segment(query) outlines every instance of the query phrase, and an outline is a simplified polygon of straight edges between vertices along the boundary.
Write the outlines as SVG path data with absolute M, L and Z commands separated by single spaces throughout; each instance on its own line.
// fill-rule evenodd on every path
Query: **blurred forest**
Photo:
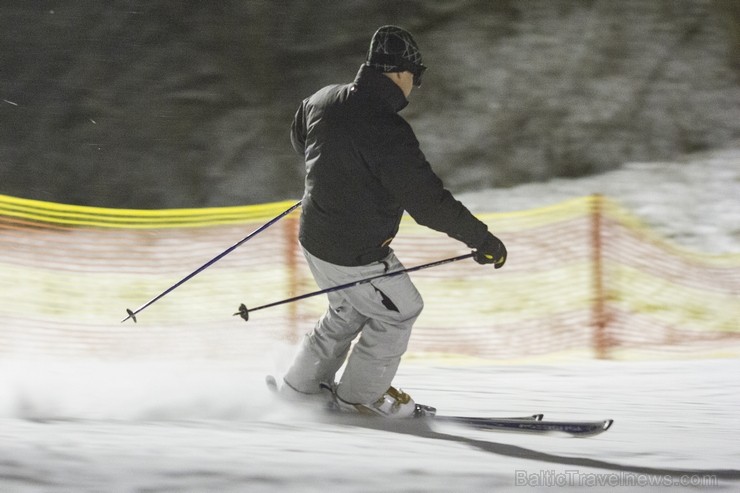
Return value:
M 399 24 L 414 33 L 429 68 L 422 88 L 414 92 L 403 115 L 411 122 L 432 165 L 452 191 L 465 191 L 603 172 L 632 160 L 666 160 L 695 151 L 737 145 L 740 132 L 740 3 L 736 0 L 387 0 L 372 1 L 230 0 L 208 2 L 191 0 L 100 0 L 36 1 L 0 0 L 0 193 L 66 203 L 133 208 L 158 208 L 232 205 L 298 198 L 302 193 L 303 165 L 289 143 L 289 125 L 300 100 L 326 84 L 351 81 L 364 58 L 371 35 L 380 24 Z

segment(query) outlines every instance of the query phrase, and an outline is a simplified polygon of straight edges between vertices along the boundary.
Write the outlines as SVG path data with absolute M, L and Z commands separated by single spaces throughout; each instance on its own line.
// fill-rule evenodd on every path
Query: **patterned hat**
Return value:
M 409 32 L 397 26 L 387 25 L 379 28 L 373 35 L 367 57 L 366 64 L 382 72 L 395 72 L 410 71 L 414 76 L 414 85 L 418 87 L 421 83 L 421 76 L 427 67 L 422 64 L 422 58 L 418 46 Z

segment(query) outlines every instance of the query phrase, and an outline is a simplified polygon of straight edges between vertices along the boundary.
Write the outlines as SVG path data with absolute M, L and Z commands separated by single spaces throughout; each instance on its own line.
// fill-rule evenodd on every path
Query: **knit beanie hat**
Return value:
M 422 64 L 422 57 L 417 44 L 409 32 L 397 26 L 387 25 L 379 28 L 373 35 L 365 64 L 381 72 L 397 72 L 410 71 L 414 76 L 414 85 L 418 87 L 421 83 L 421 76 L 427 67 Z

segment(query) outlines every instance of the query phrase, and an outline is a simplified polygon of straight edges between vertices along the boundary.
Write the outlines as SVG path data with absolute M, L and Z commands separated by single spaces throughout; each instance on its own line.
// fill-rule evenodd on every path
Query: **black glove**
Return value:
M 496 269 L 502 267 L 506 261 L 507 255 L 507 251 L 505 246 L 501 240 L 489 232 L 485 238 L 482 244 L 478 247 L 474 253 L 474 260 L 480 264 L 493 264 Z

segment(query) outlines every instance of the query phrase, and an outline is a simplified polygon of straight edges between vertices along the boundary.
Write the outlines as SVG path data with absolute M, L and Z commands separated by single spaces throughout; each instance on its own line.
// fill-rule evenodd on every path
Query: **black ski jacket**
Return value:
M 299 237 L 301 244 L 313 255 L 327 262 L 345 266 L 365 265 L 382 259 L 390 253 L 389 245 L 398 230 L 402 215 L 405 209 L 417 223 L 445 233 L 472 248 L 479 247 L 487 234 L 487 226 L 471 214 L 468 209 L 453 197 L 430 167 L 409 124 L 397 113 L 408 104 L 401 89 L 387 77 L 363 64 L 353 84 L 326 86 L 302 102 L 295 116 L 291 129 L 291 138 L 294 149 L 305 158 L 306 174 Z

